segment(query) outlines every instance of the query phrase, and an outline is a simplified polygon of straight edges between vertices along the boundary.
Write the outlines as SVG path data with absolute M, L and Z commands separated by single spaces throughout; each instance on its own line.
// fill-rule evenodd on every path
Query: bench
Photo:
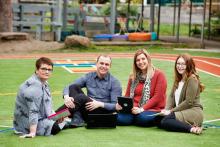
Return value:
M 32 26 L 36 27 L 36 38 L 37 40 L 41 40 L 42 38 L 42 26 L 46 26 L 50 25 L 50 26 L 54 27 L 54 29 L 57 35 L 58 35 L 62 32 L 61 31 L 62 24 L 60 24 L 56 22 L 35 22 L 19 21 L 13 21 L 13 25 L 14 27 L 27 26 Z M 60 37 L 56 37 L 56 39 L 58 38 Z
M 61 35 L 61 31 L 62 23 L 60 14 L 60 7 L 59 3 L 54 3 L 53 5 L 49 4 L 41 4 L 17 3 L 13 3 L 12 7 L 13 15 L 13 31 L 16 32 L 22 32 L 35 33 L 35 38 L 38 40 L 44 40 L 45 35 L 48 36 L 45 34 L 49 34 L 50 39 L 48 40 L 54 40 L 55 37 L 56 41 L 60 41 Z
M 27 33 L 15 32 L 0 32 L 0 41 L 16 40 L 28 40 L 29 38 Z

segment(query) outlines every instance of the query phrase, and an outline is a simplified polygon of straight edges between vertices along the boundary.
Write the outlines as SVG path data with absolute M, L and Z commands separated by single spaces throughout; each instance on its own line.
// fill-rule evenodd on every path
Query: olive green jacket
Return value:
M 176 89 L 173 88 L 173 89 L 167 101 L 166 108 L 168 110 L 172 110 L 175 114 L 177 120 L 188 123 L 192 125 L 201 125 L 203 120 L 203 108 L 200 102 L 200 91 L 199 82 L 196 77 L 195 75 L 192 75 L 188 78 L 187 78 L 184 84 L 180 95 L 179 104 L 177 107 L 175 103 L 175 98 L 174 94 Z

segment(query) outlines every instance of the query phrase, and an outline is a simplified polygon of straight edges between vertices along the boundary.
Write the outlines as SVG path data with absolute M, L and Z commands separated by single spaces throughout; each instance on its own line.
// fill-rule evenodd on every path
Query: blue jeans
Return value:
M 148 116 L 156 113 L 158 112 L 148 111 L 144 111 L 139 114 L 135 115 L 130 113 L 118 113 L 117 121 L 117 125 L 123 126 L 132 125 L 142 126 L 146 127 L 153 126 L 154 124 L 155 116 Z

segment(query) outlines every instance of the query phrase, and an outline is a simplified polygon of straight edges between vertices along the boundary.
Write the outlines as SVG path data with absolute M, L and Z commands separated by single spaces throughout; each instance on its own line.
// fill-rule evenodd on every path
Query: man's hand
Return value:
M 102 102 L 97 101 L 93 99 L 92 100 L 91 102 L 87 102 L 85 107 L 87 107 L 85 108 L 89 111 L 91 111 L 95 109 L 100 107 L 104 108 L 104 103 Z
M 70 96 L 66 95 L 64 97 L 64 104 L 69 108 L 75 108 L 74 99 L 73 97 L 68 97 Z
M 120 106 L 117 102 L 116 104 L 116 109 L 117 111 L 122 110 L 121 104 Z
M 144 109 L 142 108 L 137 107 L 133 107 L 132 110 L 132 114 L 138 114 L 144 111 Z

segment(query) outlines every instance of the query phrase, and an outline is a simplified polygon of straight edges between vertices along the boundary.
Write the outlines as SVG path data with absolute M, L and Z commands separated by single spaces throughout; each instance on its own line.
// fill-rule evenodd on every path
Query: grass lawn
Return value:
M 144 146 L 183 147 L 205 147 L 209 146 L 215 147 L 219 146 L 220 142 L 219 135 L 220 137 L 220 129 L 214 128 L 209 128 L 200 136 L 184 133 L 167 132 L 154 127 L 150 128 L 146 128 L 131 126 L 124 127 L 118 127 L 115 129 L 94 129 L 88 130 L 83 127 L 74 129 L 67 129 L 55 136 L 47 137 L 37 137 L 33 139 L 21 139 L 14 135 L 12 131 L 0 132 L 0 146 L 3 147 L 39 147 L 58 147 L 63 146 L 67 147 L 74 146 L 90 146 L 94 147 L 105 146 L 111 147 L 120 146 L 125 147 Z M 6 59 L 4 60 L 0 60 L 0 82 L 1 80 L 0 89 L 0 125 L 5 125 L 12 126 L 12 121 L 14 105 L 17 90 L 20 84 L 25 80 L 33 73 L 35 60 L 28 59 L 12 60 Z M 200 76 L 202 81 L 206 87 L 205 92 L 201 94 L 201 99 L 204 109 L 205 120 L 218 119 L 220 112 L 220 84 L 220 79 L 216 77 L 200 72 Z M 49 82 L 51 87 L 54 105 L 54 110 L 63 103 L 62 96 L 62 89 L 66 85 L 83 74 L 71 74 L 59 67 L 55 67 L 53 75 Z M 111 69 L 112 74 L 116 76 L 120 80 L 124 91 L 126 87 L 128 76 L 131 71 L 132 63 L 132 59 L 125 59 L 113 59 L 113 65 Z M 153 60 L 154 65 L 164 71 L 166 75 L 168 83 L 168 87 L 167 94 L 169 94 L 173 78 L 173 62 Z M 212 56 L 218 57 L 218 54 L 213 54 Z M 215 125 L 220 125 L 220 123 L 216 121 Z M 0 130 L 7 129 L 0 126 Z M 204 56 L 209 56 L 209 52 Z M 192 53 L 195 54 L 202 55 L 198 53 Z
M 71 48 L 67 48 L 50 51 L 52 53 L 61 53 L 59 52 L 66 53 L 85 53 L 83 52 L 92 53 L 100 53 L 98 52 L 111 53 L 117 52 L 124 53 L 134 53 L 137 49 L 144 48 L 148 50 L 151 54 L 153 53 L 170 54 L 174 54 L 187 53 L 191 54 L 193 56 L 203 56 L 212 57 L 216 57 L 220 58 L 220 53 L 206 52 L 198 51 L 182 50 L 174 50 L 175 46 L 171 47 L 171 46 L 169 47 L 161 45 L 142 45 L 144 46 L 139 45 L 137 46 L 94 46 L 93 48 L 77 47 Z M 178 45 L 177 44 L 176 48 L 187 48 L 186 44 L 182 46 Z M 45 53 L 48 53 L 48 51 L 45 51 Z M 37 53 L 39 52 L 34 52 Z M 40 53 L 42 53 L 41 51 Z

